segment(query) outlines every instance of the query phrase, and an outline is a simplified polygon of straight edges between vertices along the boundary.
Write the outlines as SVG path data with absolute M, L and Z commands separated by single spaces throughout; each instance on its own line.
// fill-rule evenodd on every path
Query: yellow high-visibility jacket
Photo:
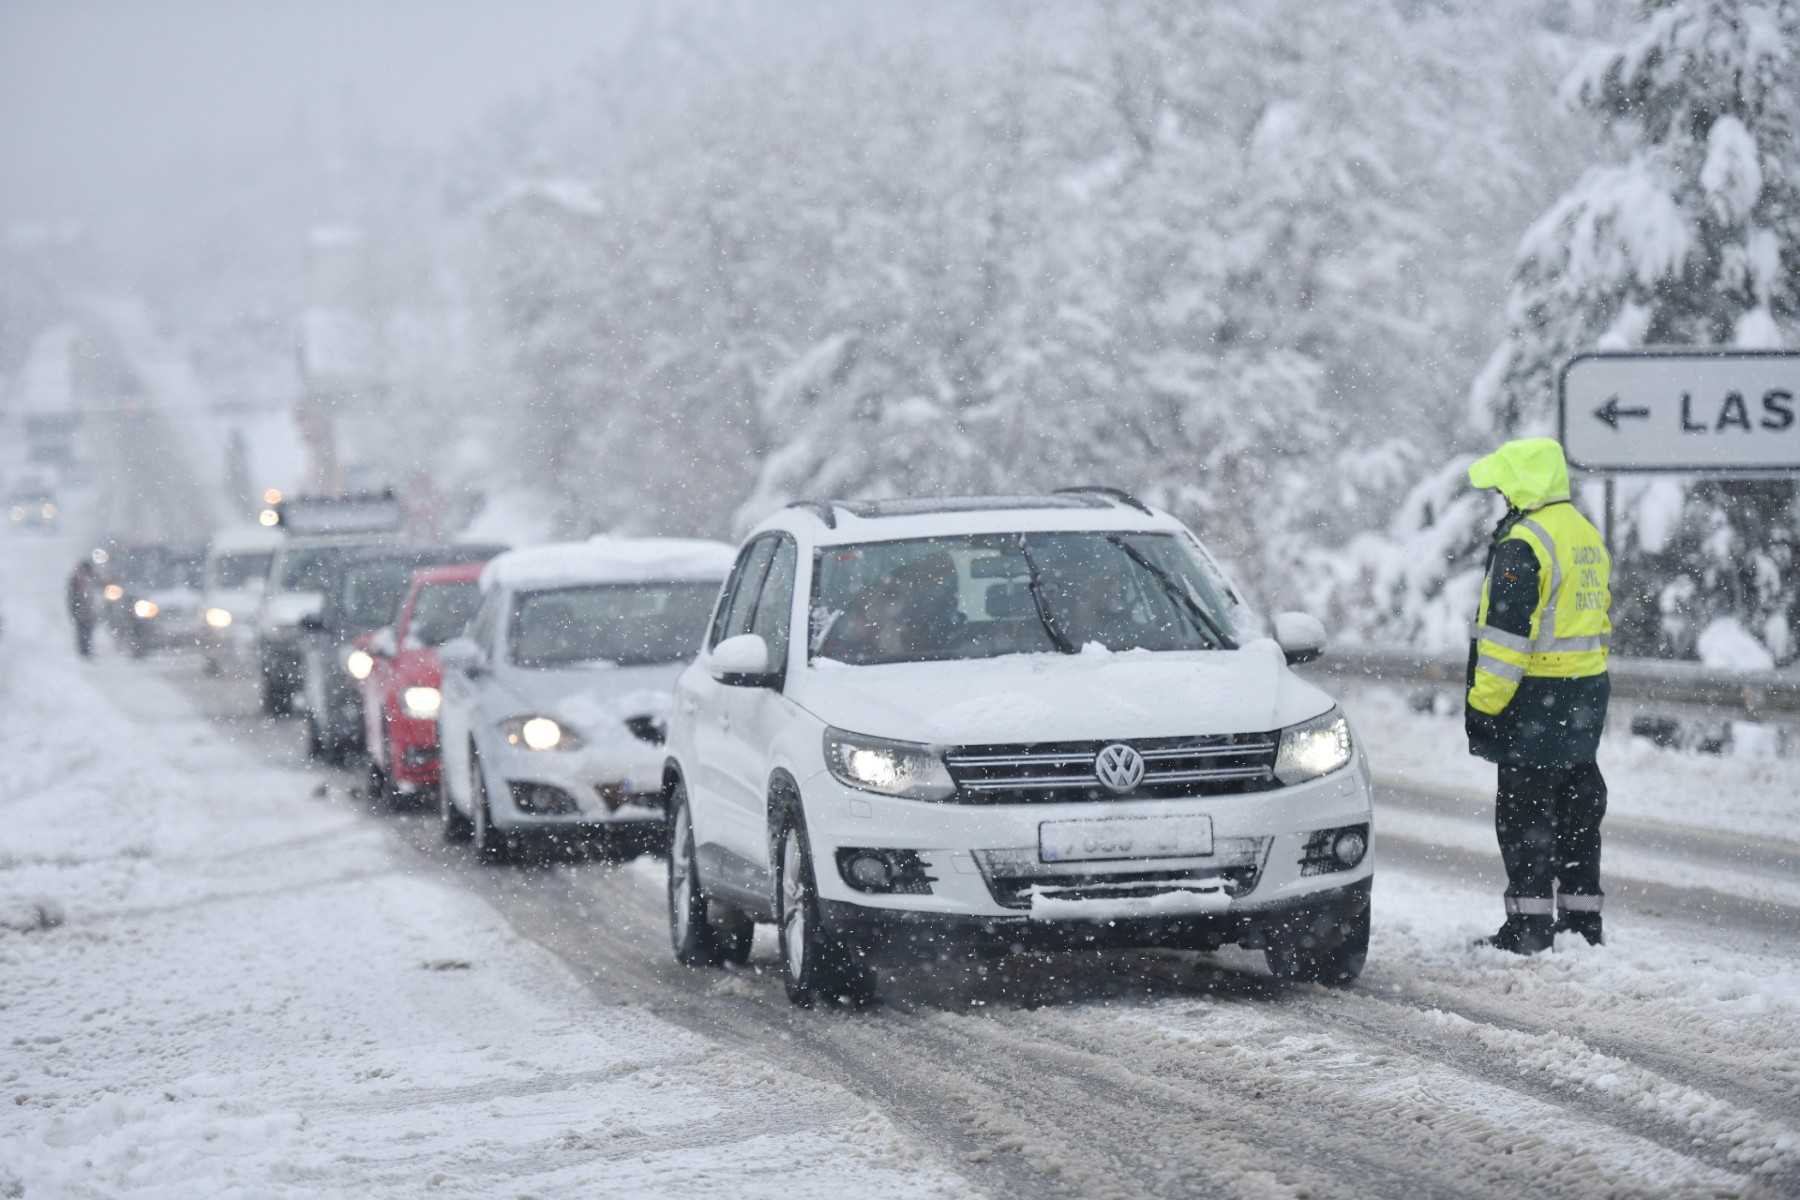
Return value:
M 1472 640 L 1468 694 L 1472 751 L 1496 761 L 1553 764 L 1592 760 L 1611 690 L 1606 678 L 1612 630 L 1610 615 L 1610 560 L 1598 530 L 1570 503 L 1567 469 L 1560 445 L 1549 439 L 1528 439 L 1507 444 L 1471 467 L 1470 478 L 1479 487 L 1497 487 L 1507 498 L 1512 509 L 1495 533 Z

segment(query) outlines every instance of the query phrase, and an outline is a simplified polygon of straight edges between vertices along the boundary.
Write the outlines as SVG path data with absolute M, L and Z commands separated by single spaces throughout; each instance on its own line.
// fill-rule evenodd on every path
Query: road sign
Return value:
M 1591 354 L 1574 358 L 1563 371 L 1560 384 L 1560 436 L 1570 465 L 1596 472 L 1662 472 L 1738 474 L 1800 471 L 1800 354 L 1775 352 L 1698 351 L 1678 353 Z

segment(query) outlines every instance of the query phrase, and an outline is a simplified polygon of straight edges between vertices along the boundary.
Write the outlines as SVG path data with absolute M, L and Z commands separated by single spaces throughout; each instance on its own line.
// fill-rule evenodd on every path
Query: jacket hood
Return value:
M 1469 479 L 1474 488 L 1497 488 L 1516 509 L 1527 511 L 1570 498 L 1570 483 L 1563 449 L 1557 441 L 1549 438 L 1532 438 L 1507 442 L 1492 453 L 1476 461 L 1469 469 Z

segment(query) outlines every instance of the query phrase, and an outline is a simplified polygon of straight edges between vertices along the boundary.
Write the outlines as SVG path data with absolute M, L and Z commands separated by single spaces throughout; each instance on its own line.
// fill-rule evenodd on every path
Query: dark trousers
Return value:
M 91 657 L 92 636 L 94 623 L 90 621 L 75 620 L 75 627 L 76 647 L 80 657 Z
M 1607 786 L 1596 763 L 1588 762 L 1572 766 L 1543 767 L 1501 764 L 1499 771 L 1495 826 L 1508 879 L 1506 903 L 1508 913 L 1529 916 L 1552 916 L 1558 906 L 1569 912 L 1599 912 L 1603 895 L 1600 885 L 1601 822 L 1606 810 Z

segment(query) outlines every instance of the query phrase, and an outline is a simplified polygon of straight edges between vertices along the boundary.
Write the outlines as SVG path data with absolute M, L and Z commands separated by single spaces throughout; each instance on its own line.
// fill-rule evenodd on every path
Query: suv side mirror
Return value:
M 462 671 L 469 674 L 473 674 L 479 671 L 483 656 L 477 643 L 467 636 L 458 636 L 447 641 L 438 648 L 437 653 L 440 663 L 445 669 Z
M 1323 624 L 1311 615 L 1299 612 L 1284 612 L 1275 617 L 1275 637 L 1290 666 L 1318 660 L 1326 652 L 1327 634 Z
M 711 650 L 707 666 L 713 678 L 723 684 L 734 686 L 767 687 L 773 685 L 774 677 L 770 669 L 770 658 L 768 645 L 760 635 L 747 633 L 724 639 Z

